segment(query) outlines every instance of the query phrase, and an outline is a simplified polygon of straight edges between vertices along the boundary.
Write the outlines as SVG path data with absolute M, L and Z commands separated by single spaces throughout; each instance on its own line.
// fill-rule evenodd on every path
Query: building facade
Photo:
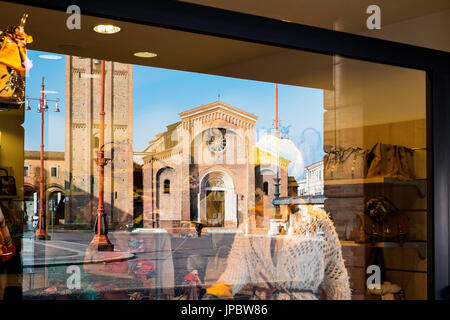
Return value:
M 97 207 L 98 195 L 98 167 L 95 161 L 98 155 L 99 145 L 100 76 L 100 61 L 96 59 L 66 56 L 66 138 L 65 142 L 66 194 L 65 223 L 92 224 Z M 104 94 L 105 108 L 105 158 L 110 159 L 105 169 L 104 191 L 105 209 L 108 221 L 112 225 L 129 223 L 132 219 L 133 209 L 133 183 L 132 106 L 132 65 L 113 62 L 105 62 L 105 90 Z
M 65 167 L 65 156 L 64 152 L 46 151 L 44 154 L 44 188 L 45 192 L 44 197 L 47 219 L 50 223 L 55 224 L 63 223 L 64 215 L 64 205 Z M 31 221 L 31 216 L 38 214 L 39 208 L 40 177 L 41 173 L 40 160 L 40 151 L 30 151 L 24 150 L 24 210 L 30 223 Z
M 324 194 L 324 179 L 323 174 L 324 170 L 323 165 L 323 160 L 319 160 L 321 161 L 316 162 L 305 167 L 305 178 L 299 181 L 298 194 L 300 196 L 319 196 Z
M 237 108 L 219 101 L 179 113 L 181 121 L 167 126 L 167 131 L 157 135 L 155 140 L 151 141 L 145 151 L 143 170 L 144 212 L 144 227 L 174 227 L 179 225 L 181 221 L 199 221 L 210 227 L 235 227 L 249 219 L 255 218 L 254 223 L 261 226 L 273 213 L 273 180 L 276 175 L 277 162 L 275 156 L 255 147 L 254 126 L 258 117 Z M 280 195 L 287 195 L 287 168 L 289 161 L 279 157 L 278 165 L 281 169 L 279 173 L 281 181 Z

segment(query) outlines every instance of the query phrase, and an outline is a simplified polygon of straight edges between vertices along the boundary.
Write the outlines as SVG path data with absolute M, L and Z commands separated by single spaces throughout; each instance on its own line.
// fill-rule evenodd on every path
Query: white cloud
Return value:
M 276 154 L 278 149 L 279 156 L 291 161 L 288 168 L 288 173 L 290 176 L 294 176 L 297 180 L 301 178 L 304 170 L 304 162 L 302 154 L 292 141 L 288 139 L 281 139 L 276 137 L 272 135 L 263 135 L 255 145 L 262 150 L 263 150 L 272 154 Z

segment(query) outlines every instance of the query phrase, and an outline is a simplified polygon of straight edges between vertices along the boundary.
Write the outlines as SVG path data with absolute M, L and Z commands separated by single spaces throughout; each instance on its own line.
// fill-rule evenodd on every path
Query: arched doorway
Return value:
M 164 167 L 159 170 L 156 175 L 156 221 L 158 227 L 164 227 L 171 226 L 176 221 L 180 219 L 179 208 L 179 197 L 176 179 L 176 171 L 170 167 Z
M 47 194 L 46 201 L 46 211 L 48 216 L 47 219 L 47 227 L 53 227 L 54 225 L 58 225 L 64 223 L 65 213 L 65 207 L 64 200 L 65 196 L 63 188 L 60 186 L 55 184 L 49 186 L 46 191 L 46 196 Z
M 198 195 L 198 204 L 200 221 L 206 223 L 206 226 L 213 227 L 224 227 L 226 222 L 228 224 L 237 222 L 236 202 L 237 202 L 233 181 L 231 177 L 228 173 L 221 171 L 214 171 L 205 175 L 202 179 L 200 192 Z

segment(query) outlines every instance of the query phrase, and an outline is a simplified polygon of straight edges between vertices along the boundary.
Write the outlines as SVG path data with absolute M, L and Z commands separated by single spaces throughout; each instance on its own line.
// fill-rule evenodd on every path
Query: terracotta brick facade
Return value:
M 150 142 L 145 151 L 148 155 L 144 158 L 143 175 L 144 205 L 144 227 L 178 227 L 182 221 L 199 221 L 213 227 L 235 227 L 253 217 L 248 217 L 255 214 L 256 201 L 264 201 L 262 219 L 267 220 L 272 217 L 273 181 L 275 170 L 276 157 L 255 147 L 254 127 L 257 116 L 221 102 L 214 102 L 179 114 L 181 121 L 167 126 L 167 131 L 157 135 L 156 139 Z M 282 196 L 287 196 L 287 168 L 289 161 L 279 157 L 281 185 L 280 192 Z M 268 195 L 254 194 L 262 190 L 264 182 L 268 182 L 271 186 Z
M 66 56 L 66 138 L 65 142 L 66 154 L 66 186 L 68 201 L 66 201 L 65 216 L 66 223 L 75 223 L 88 224 L 92 223 L 97 206 L 98 192 L 98 168 L 95 162 L 98 148 L 100 95 L 100 64 L 98 60 L 71 56 Z M 111 160 L 105 168 L 105 208 L 110 226 L 121 225 L 131 222 L 133 213 L 133 178 L 132 99 L 132 65 L 105 61 L 105 157 Z

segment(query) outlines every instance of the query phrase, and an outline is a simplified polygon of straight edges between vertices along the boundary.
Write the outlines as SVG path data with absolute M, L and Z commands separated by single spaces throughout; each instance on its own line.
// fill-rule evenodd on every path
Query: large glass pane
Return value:
M 32 66 L 19 75 L 26 80 L 24 101 L 2 96 L 0 155 L 2 230 L 0 298 L 21 296 L 25 299 L 291 299 L 427 299 L 427 242 L 432 235 L 427 233 L 427 181 L 426 72 L 179 31 L 82 16 L 83 29 L 75 31 L 66 28 L 67 14 L 32 7 L 25 31 L 36 38 L 26 51 Z M 26 8 L 20 5 L 0 3 L 3 21 L 17 24 Z M 117 34 L 96 34 L 93 27 L 108 22 L 121 28 Z M 50 33 L 50 21 L 61 21 L 62 28 Z

